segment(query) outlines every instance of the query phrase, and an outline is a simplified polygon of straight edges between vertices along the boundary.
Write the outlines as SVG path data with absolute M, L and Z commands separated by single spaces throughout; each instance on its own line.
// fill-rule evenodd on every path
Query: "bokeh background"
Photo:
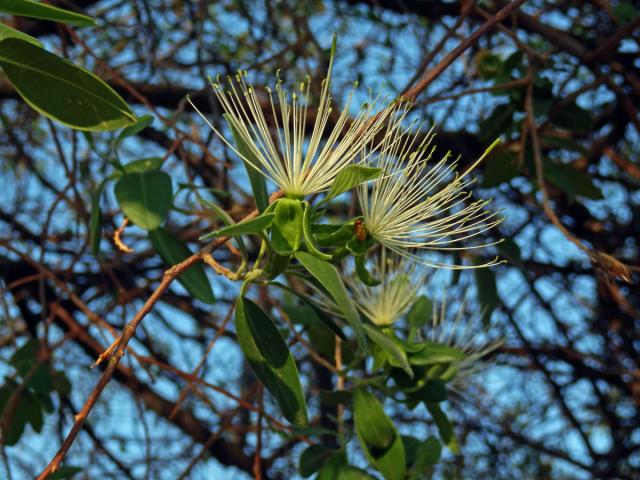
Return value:
M 505 338 L 483 368 L 447 405 L 461 445 L 461 455 L 446 453 L 433 478 L 486 479 L 635 479 L 640 469 L 640 290 L 637 286 L 640 242 L 640 65 L 639 4 L 632 1 L 531 1 L 470 47 L 417 98 L 413 116 L 436 128 L 439 155 L 452 151 L 464 169 L 498 136 L 504 143 L 476 171 L 475 196 L 492 199 L 506 220 L 483 240 L 506 239 L 493 249 L 466 252 L 460 262 L 484 262 L 497 253 L 507 262 L 491 269 L 439 272 L 423 291 L 438 304 L 446 291 L 448 310 L 464 309 L 465 320 L 484 325 L 486 338 Z M 254 85 L 273 85 L 278 77 L 293 85 L 306 76 L 321 80 L 326 71 L 332 34 L 338 35 L 333 88 L 334 101 L 341 103 L 358 81 L 357 102 L 367 101 L 370 89 L 393 99 L 505 4 L 501 1 L 464 2 L 446 1 L 357 0 L 305 1 L 55 0 L 50 2 L 97 18 L 98 28 L 72 29 L 53 23 L 7 17 L 3 21 L 40 39 L 46 46 L 98 74 L 117 90 L 140 115 L 153 115 L 153 124 L 138 134 L 119 142 L 117 133 L 83 134 L 54 124 L 27 107 L 0 73 L 0 369 L 6 386 L 16 379 L 15 352 L 33 337 L 48 348 L 46 361 L 61 373 L 53 379 L 51 408 L 26 408 L 24 432 L 15 445 L 3 445 L 0 478 L 32 479 L 54 454 L 101 371 L 89 367 L 113 339 L 108 328 L 119 329 L 132 317 L 160 280 L 164 266 L 143 230 L 127 226 L 121 239 L 135 251 L 127 254 L 114 247 L 113 234 L 123 220 L 109 182 L 100 198 L 104 226 L 98 259 L 89 251 L 88 228 L 92 199 L 101 182 L 112 174 L 114 155 L 124 162 L 150 157 L 164 158 L 162 169 L 172 175 L 176 207 L 166 227 L 196 249 L 198 237 L 220 225 L 215 215 L 198 200 L 215 202 L 238 220 L 254 206 L 243 167 L 185 100 L 188 93 L 213 123 L 221 126 L 221 113 L 206 79 L 247 70 Z M 298 435 L 268 423 L 257 446 L 255 405 L 278 417 L 270 397 L 262 397 L 237 345 L 230 314 L 237 288 L 224 279 L 209 275 L 217 300 L 212 306 L 199 302 L 175 284 L 140 328 L 130 350 L 64 464 L 82 468 L 75 478 L 178 479 L 253 478 L 254 458 L 260 455 L 264 478 L 296 478 L 297 458 L 306 445 Z M 315 361 L 304 344 L 293 347 L 317 425 L 332 410 L 320 401 L 319 391 L 331 388 L 332 377 Z M 390 411 L 402 432 L 424 439 L 435 428 L 424 409 Z M 220 250 L 215 257 L 222 263 L 235 260 L 230 250 Z M 353 211 L 353 201 L 346 197 L 336 217 Z M 545 210 L 537 174 L 543 177 L 548 196 Z M 366 465 L 356 449 L 353 462 Z

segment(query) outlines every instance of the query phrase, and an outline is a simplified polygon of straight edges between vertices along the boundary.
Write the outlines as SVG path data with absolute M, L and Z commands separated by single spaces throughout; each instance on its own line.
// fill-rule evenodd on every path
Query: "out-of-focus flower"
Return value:
M 383 127 L 391 109 L 385 108 L 376 113 L 380 97 L 372 98 L 363 105 L 351 121 L 353 90 L 349 95 L 337 119 L 332 114 L 331 78 L 333 63 L 333 51 L 327 75 L 321 84 L 320 98 L 316 108 L 311 97 L 311 80 L 308 76 L 294 92 L 288 92 L 278 77 L 274 92 L 269 88 L 265 89 L 267 99 L 257 93 L 254 87 L 246 82 L 246 71 L 239 72 L 234 79 L 228 78 L 226 83 L 212 82 L 213 89 L 225 113 L 225 117 L 250 153 L 245 155 L 235 147 L 198 111 L 212 129 L 244 160 L 276 183 L 287 195 L 300 197 L 327 190 L 335 178 L 343 169 L 352 164 L 365 145 L 374 142 L 374 137 Z M 307 130 L 312 133 L 307 141 Z M 334 127 L 329 127 L 330 117 Z M 267 122 L 267 117 L 271 118 L 271 123 Z M 249 154 L 254 158 L 245 158 Z
M 401 318 L 415 301 L 419 289 L 423 286 L 426 276 L 426 270 L 420 266 L 408 261 L 404 258 L 383 249 L 377 258 L 372 263 L 372 276 L 380 280 L 380 284 L 372 287 L 366 285 L 358 279 L 355 273 L 346 277 L 345 281 L 353 295 L 354 300 L 359 310 L 374 324 L 382 327 L 391 325 Z
M 446 296 L 442 302 L 439 311 L 434 308 L 431 325 L 426 328 L 426 336 L 428 340 L 460 350 L 464 353 L 464 358 L 455 364 L 456 370 L 448 384 L 449 390 L 461 395 L 473 382 L 474 377 L 488 367 L 489 363 L 488 356 L 503 344 L 504 338 L 490 338 L 486 329 L 479 320 L 480 316 L 475 316 L 471 319 L 463 320 L 465 316 L 464 299 L 453 319 L 446 319 Z
M 436 146 L 431 145 L 434 135 L 433 131 L 423 132 L 423 124 L 415 122 L 403 127 L 410 106 L 399 104 L 391 116 L 381 145 L 370 144 L 366 149 L 378 151 L 376 155 L 363 154 L 368 165 L 383 168 L 382 176 L 370 184 L 363 184 L 358 187 L 358 195 L 363 217 L 363 223 L 368 233 L 388 249 L 433 267 L 470 268 L 465 266 L 446 265 L 424 257 L 426 251 L 451 251 L 483 247 L 497 243 L 463 246 L 462 242 L 481 234 L 502 221 L 498 214 L 485 209 L 490 200 L 469 201 L 472 194 L 465 189 L 474 181 L 468 176 L 499 141 L 494 142 L 481 157 L 461 174 L 456 173 L 457 161 L 450 161 L 450 152 L 436 162 L 431 160 Z M 497 263 L 496 259 L 481 266 L 487 266 Z

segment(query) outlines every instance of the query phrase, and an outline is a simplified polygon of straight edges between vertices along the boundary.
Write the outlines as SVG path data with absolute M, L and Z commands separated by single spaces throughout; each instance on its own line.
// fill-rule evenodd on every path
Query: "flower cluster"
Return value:
M 350 92 L 341 110 L 334 113 L 331 91 L 333 60 L 332 54 L 327 75 L 316 90 L 309 77 L 290 92 L 279 77 L 274 89 L 257 89 L 247 82 L 247 72 L 211 84 L 235 142 L 228 141 L 222 130 L 207 122 L 222 140 L 252 169 L 261 174 L 260 180 L 273 182 L 280 190 L 280 197 L 267 207 L 264 198 L 260 217 L 244 225 L 228 227 L 211 235 L 261 233 L 264 242 L 260 257 L 266 251 L 271 262 L 267 267 L 254 270 L 251 276 L 238 274 L 233 279 L 276 278 L 295 258 L 311 272 L 317 267 L 301 260 L 298 251 L 330 264 L 317 269 L 326 271 L 341 263 L 349 255 L 353 256 L 353 270 L 342 268 L 344 282 L 351 292 L 354 308 L 340 303 L 324 284 L 321 289 L 311 281 L 311 287 L 325 297 L 320 302 L 325 310 L 353 322 L 354 311 L 358 312 L 383 333 L 397 340 L 389 329 L 414 306 L 427 277 L 428 267 L 453 269 L 486 267 L 498 263 L 497 257 L 485 263 L 475 261 L 465 265 L 447 264 L 433 257 L 434 252 L 444 253 L 488 247 L 498 242 L 473 242 L 501 221 L 499 214 L 488 209 L 489 200 L 471 198 L 472 171 L 499 142 L 494 142 L 482 156 L 460 171 L 450 152 L 435 160 L 434 129 L 424 130 L 424 122 L 410 121 L 411 105 L 401 99 L 385 103 L 378 97 L 371 98 L 354 113 L 354 89 Z M 456 352 L 458 378 L 464 378 L 476 369 L 479 360 L 495 348 L 493 344 L 478 349 L 475 340 L 466 344 L 466 330 L 445 337 L 439 320 L 434 320 L 431 330 L 434 342 L 446 345 Z M 319 206 L 350 190 L 356 190 L 360 216 L 340 225 L 320 223 L 324 211 Z M 416 365 L 423 361 L 414 345 L 407 348 Z M 459 318 L 452 325 L 458 330 Z M 252 186 L 258 204 L 253 178 Z

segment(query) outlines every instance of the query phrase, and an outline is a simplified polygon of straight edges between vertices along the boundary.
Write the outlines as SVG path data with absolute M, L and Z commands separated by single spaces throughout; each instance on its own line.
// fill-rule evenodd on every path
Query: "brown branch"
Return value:
M 503 20 L 522 5 L 525 0 L 515 0 L 504 7 L 466 38 L 453 50 L 448 54 L 432 69 L 427 71 L 415 84 L 400 95 L 401 98 L 411 101 L 415 100 L 419 94 L 425 90 L 446 68 L 469 48 L 477 42 L 481 37 L 494 28 Z

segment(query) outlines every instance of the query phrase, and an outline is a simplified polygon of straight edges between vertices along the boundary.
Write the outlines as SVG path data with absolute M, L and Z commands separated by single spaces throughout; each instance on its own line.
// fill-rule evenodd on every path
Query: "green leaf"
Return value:
M 483 80 L 488 80 L 494 78 L 502 72 L 503 64 L 499 56 L 495 55 L 489 50 L 481 50 L 476 56 L 476 61 L 478 72 Z
M 227 121 L 231 131 L 239 153 L 243 160 L 250 182 L 258 210 L 261 213 L 265 211 L 269 204 L 267 190 L 264 176 L 262 173 L 261 164 L 239 133 L 236 126 L 234 117 L 228 114 L 222 115 Z
M 340 276 L 335 267 L 329 263 L 319 259 L 308 253 L 304 252 L 296 252 L 295 257 L 327 291 L 341 310 L 347 321 L 354 331 L 359 346 L 363 349 L 366 344 L 366 340 L 364 330 L 360 316 L 344 285 Z
M 432 380 L 427 381 L 423 387 L 414 394 L 421 400 L 425 402 L 429 402 L 436 403 L 444 401 L 447 399 L 446 383 L 441 380 Z
M 271 225 L 275 217 L 275 213 L 265 213 L 255 218 L 234 224 L 223 228 L 216 231 L 200 237 L 200 240 L 225 236 L 256 235 L 260 233 Z
M 480 130 L 479 137 L 482 142 L 491 141 L 507 131 L 508 127 L 513 124 L 513 115 L 516 110 L 512 103 L 497 105 L 489 116 L 489 117 L 479 123 L 479 128 Z
M 271 235 L 272 245 L 275 251 L 281 255 L 289 255 L 299 250 L 301 244 L 303 233 L 303 222 L 304 214 L 301 200 L 286 198 L 282 198 L 277 201 L 275 208 L 275 217 L 272 224 Z
M 432 465 L 436 464 L 439 460 L 441 455 L 442 448 L 441 444 L 436 437 L 430 435 L 419 447 L 416 456 L 416 463 L 423 465 Z
M 65 466 L 58 468 L 58 470 L 48 477 L 47 480 L 66 480 L 70 479 L 78 473 L 82 471 L 82 468 L 73 466 Z
M 236 328 L 238 341 L 248 361 L 256 375 L 276 400 L 285 418 L 295 425 L 306 426 L 308 421 L 305 401 L 296 364 L 284 340 L 274 323 L 262 310 L 259 306 L 244 297 L 239 297 L 236 306 Z
M 404 447 L 401 438 L 390 419 L 385 413 L 383 407 L 373 394 L 362 389 L 355 391 L 353 411 L 355 430 L 366 456 L 386 480 L 400 480 L 404 478 L 406 467 Z
M 6 38 L 0 42 L 0 65 L 20 96 L 33 108 L 44 115 L 65 125 L 79 130 L 100 131 L 122 128 L 135 122 L 136 117 L 124 100 L 108 85 L 92 73 L 36 46 L 24 40 L 13 38 Z
M 464 352 L 456 348 L 430 341 L 423 342 L 424 346 L 420 351 L 409 355 L 409 363 L 412 365 L 429 365 L 459 361 L 464 359 Z
M 483 170 L 482 177 L 482 186 L 486 188 L 494 187 L 507 182 L 516 177 L 520 174 L 520 170 L 518 166 L 518 159 L 515 153 L 507 151 L 502 151 L 491 157 L 487 162 Z
M 355 165 L 350 165 L 341 171 L 334 180 L 327 194 L 323 200 L 325 202 L 345 192 L 350 190 L 360 184 L 375 179 L 381 174 L 382 169 Z
M 18 408 L 23 408 L 25 409 L 28 420 L 35 432 L 39 433 L 42 429 L 44 421 L 44 417 L 41 403 L 35 395 L 27 392 L 23 392 L 21 400 L 21 406 Z
M 321 246 L 337 246 L 346 243 L 354 237 L 355 233 L 355 227 L 353 222 L 349 222 L 341 225 L 336 225 L 316 224 L 312 225 L 312 231 L 317 243 Z
M 117 137 L 117 141 L 119 142 L 131 136 L 136 135 L 149 126 L 153 123 L 154 119 L 153 115 L 144 115 L 139 117 L 135 123 L 123 129 Z
M 495 275 L 491 269 L 487 268 L 476 268 L 473 270 L 478 292 L 479 301 L 482 307 L 483 322 L 485 325 L 489 323 L 492 313 L 500 303 L 497 288 Z
M 6 38 L 16 38 L 21 39 L 34 45 L 42 48 L 43 44 L 37 39 L 29 35 L 14 29 L 4 24 L 0 23 L 0 41 Z
M 553 123 L 557 126 L 572 132 L 583 133 L 589 131 L 592 125 L 593 121 L 589 112 L 586 110 L 578 106 L 574 101 L 569 104 L 564 106 L 559 112 L 557 116 L 553 119 Z
M 311 220 L 312 214 L 312 208 L 308 202 L 304 201 L 303 204 L 304 213 L 303 218 L 303 234 L 305 242 L 307 249 L 317 257 L 326 260 L 330 260 L 331 256 L 320 251 L 316 244 L 314 237 L 313 237 Z
M 426 403 L 427 408 L 434 420 L 438 429 L 439 434 L 442 441 L 453 453 L 459 453 L 459 448 L 453 429 L 446 415 L 437 403 Z
M 122 166 L 125 173 L 136 173 L 148 171 L 153 170 L 158 170 L 161 166 L 163 162 L 163 158 L 159 157 L 150 157 L 148 158 L 144 158 L 132 161 Z
M 30 0 L 3 0 L 0 4 L 0 11 L 14 15 L 53 21 L 61 23 L 65 23 L 79 27 L 92 26 L 96 25 L 95 20 L 88 16 L 76 13 L 43 3 Z
M 172 266 L 184 260 L 192 255 L 191 250 L 180 240 L 162 226 L 148 232 L 149 237 L 154 248 L 160 255 L 167 266 Z M 215 298 L 209 280 L 201 263 L 196 263 L 179 275 L 178 280 L 189 293 L 196 298 L 201 301 L 208 304 L 214 304 Z
M 310 476 L 317 471 L 320 470 L 328 458 L 332 455 L 332 451 L 321 445 L 316 444 L 308 447 L 304 450 L 300 457 L 299 464 L 299 471 L 300 475 L 306 478 Z
M 389 355 L 391 364 L 402 369 L 409 377 L 413 378 L 413 372 L 407 358 L 406 352 L 402 349 L 388 336 L 371 325 L 365 324 L 364 328 L 368 337 L 377 345 Z
M 574 198 L 578 196 L 595 200 L 599 200 L 605 198 L 600 189 L 594 184 L 592 179 L 589 175 L 575 169 L 569 165 L 553 162 L 548 160 L 544 162 L 544 177 L 552 184 L 566 192 L 570 198 Z
M 420 328 L 428 325 L 432 318 L 433 312 L 433 303 L 429 298 L 424 295 L 419 296 L 411 307 L 407 315 L 407 320 L 410 326 L 414 328 Z
M 124 213 L 133 223 L 146 230 L 152 230 L 156 228 L 162 223 L 172 206 L 172 187 L 171 178 L 164 172 L 152 170 L 151 171 L 127 173 L 121 177 L 115 186 L 115 195 Z
M 371 275 L 371 273 L 367 270 L 365 265 L 366 257 L 365 255 L 356 255 L 354 257 L 356 273 L 361 282 L 368 286 L 374 287 L 375 286 L 380 285 L 381 281 Z

